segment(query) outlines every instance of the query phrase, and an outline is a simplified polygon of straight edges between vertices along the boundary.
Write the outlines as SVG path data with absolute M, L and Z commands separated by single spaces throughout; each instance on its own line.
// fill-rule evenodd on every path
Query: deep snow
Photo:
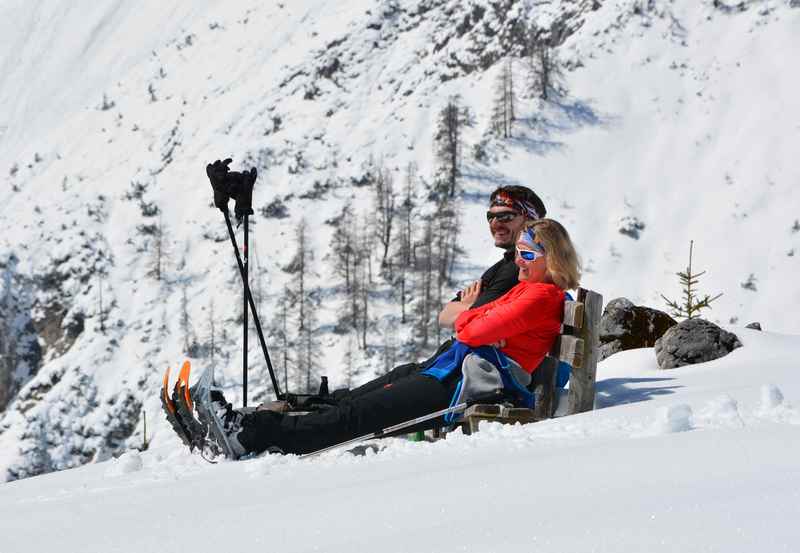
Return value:
M 312 459 L 273 455 L 245 461 L 209 464 L 183 450 L 175 436 L 143 454 L 132 451 L 114 460 L 6 484 L 0 487 L 0 513 L 4 553 L 59 551 L 137 552 L 173 549 L 210 552 L 259 550 L 302 551 L 450 551 L 633 552 L 644 551 L 795 552 L 800 539 L 796 522 L 800 513 L 800 415 L 797 405 L 800 385 L 796 362 L 800 338 L 734 328 L 745 345 L 721 360 L 667 371 L 655 370 L 652 349 L 626 351 L 600 364 L 598 411 L 518 427 L 483 424 L 480 433 L 467 438 L 457 433 L 433 444 L 394 439 L 382 453 L 356 457 L 337 450 Z

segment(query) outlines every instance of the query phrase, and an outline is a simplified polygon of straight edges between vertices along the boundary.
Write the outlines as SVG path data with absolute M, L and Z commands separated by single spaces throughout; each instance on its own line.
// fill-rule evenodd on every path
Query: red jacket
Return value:
M 518 363 L 528 372 L 532 373 L 552 347 L 553 341 L 560 332 L 563 311 L 564 291 L 554 284 L 522 281 L 498 299 L 482 306 L 462 312 L 454 322 L 458 340 L 472 347 L 492 344 L 502 339 L 506 340 L 506 346 L 500 350 Z

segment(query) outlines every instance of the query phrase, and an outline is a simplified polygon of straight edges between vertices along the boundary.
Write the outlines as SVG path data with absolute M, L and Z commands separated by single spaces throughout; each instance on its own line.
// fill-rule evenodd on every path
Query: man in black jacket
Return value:
M 546 209 L 541 199 L 531 190 L 523 186 L 514 185 L 497 188 L 490 196 L 490 207 L 486 214 L 490 230 L 496 246 L 505 250 L 503 258 L 485 271 L 479 280 L 472 283 L 443 307 L 438 319 L 440 327 L 453 328 L 454 323 L 460 313 L 468 309 L 481 306 L 497 299 L 506 293 L 518 283 L 518 268 L 514 262 L 516 240 L 526 221 L 541 218 L 546 215 Z M 342 389 L 334 391 L 330 397 L 335 401 L 356 396 L 389 385 L 399 379 L 423 370 L 433 363 L 436 357 L 452 345 L 452 339 L 447 339 L 431 358 L 420 363 L 414 362 L 398 366 L 388 373 L 352 390 Z M 460 301 L 462 293 L 471 296 L 475 291 L 479 292 L 476 300 L 469 307 Z
M 460 379 L 452 378 L 441 381 L 419 373 L 434 363 L 437 356 L 452 345 L 452 339 L 442 344 L 432 358 L 420 363 L 410 363 L 397 367 L 388 373 L 352 390 L 343 389 L 318 399 L 329 406 L 301 416 L 282 415 L 278 405 L 264 406 L 252 412 L 233 409 L 220 390 L 212 390 L 205 408 L 207 426 L 216 429 L 212 438 L 229 458 L 236 459 L 253 452 L 273 451 L 287 453 L 308 453 L 395 424 L 399 421 L 415 419 L 422 413 L 431 413 L 446 405 L 454 395 Z M 518 271 L 514 261 L 516 239 L 526 221 L 543 217 L 545 210 L 543 203 L 531 190 L 521 186 L 500 187 L 492 193 L 487 217 L 495 245 L 505 250 L 503 258 L 485 272 L 479 280 L 470 285 L 443 308 L 439 316 L 440 325 L 451 328 L 459 314 L 470 308 L 486 304 L 502 296 L 518 283 Z

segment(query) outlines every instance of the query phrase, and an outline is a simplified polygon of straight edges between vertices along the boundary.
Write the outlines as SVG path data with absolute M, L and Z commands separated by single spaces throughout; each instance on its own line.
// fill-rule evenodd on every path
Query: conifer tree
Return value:
M 563 74 L 559 60 L 549 38 L 550 33 L 536 27 L 532 26 L 528 34 L 528 61 L 530 76 L 530 86 L 532 94 L 546 101 L 552 99 L 554 95 L 563 91 Z
M 152 276 L 159 282 L 164 275 L 166 263 L 170 250 L 167 240 L 165 235 L 167 231 L 166 227 L 160 215 L 158 222 L 153 228 L 150 249 L 151 253 L 150 268 L 147 276 Z
M 434 136 L 437 159 L 439 163 L 440 170 L 444 175 L 444 187 L 447 193 L 451 197 L 455 196 L 458 178 L 462 172 L 460 167 L 463 142 L 463 128 L 467 121 L 466 110 L 460 106 L 460 100 L 458 96 L 451 96 L 444 108 L 440 111 Z
M 705 274 L 705 270 L 699 273 L 694 273 L 692 269 L 693 241 L 690 241 L 689 264 L 685 271 L 676 273 L 683 288 L 683 298 L 682 302 L 668 299 L 662 294 L 661 296 L 672 310 L 671 314 L 677 318 L 682 318 L 691 319 L 696 318 L 701 310 L 707 308 L 711 308 L 710 304 L 724 294 L 720 293 L 713 297 L 706 294 L 701 300 L 695 288 L 699 281 L 699 277 Z

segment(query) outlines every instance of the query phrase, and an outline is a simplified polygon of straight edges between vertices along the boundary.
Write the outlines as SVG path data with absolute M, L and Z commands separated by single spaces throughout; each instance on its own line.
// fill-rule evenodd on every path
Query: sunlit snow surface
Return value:
M 181 448 L 176 437 L 145 453 L 129 452 L 118 459 L 0 486 L 0 515 L 4 553 L 67 551 L 137 552 L 162 550 L 217 551 L 277 550 L 281 551 L 508 552 L 797 551 L 800 534 L 796 523 L 800 514 L 800 376 L 797 364 L 800 338 L 737 329 L 745 346 L 718 361 L 661 372 L 654 370 L 652 349 L 624 352 L 599 365 L 599 401 L 604 407 L 593 412 L 521 427 L 484 424 L 478 436 L 454 435 L 433 444 L 392 440 L 382 452 L 361 457 L 335 451 L 310 460 L 278 455 L 211 465 Z
M 553 217 L 565 222 L 585 262 L 585 287 L 663 309 L 662 293 L 674 299 L 692 239 L 703 293 L 725 292 L 708 315 L 722 323 L 760 321 L 767 331 L 800 334 L 800 253 L 799 74 L 791 64 L 800 45 L 800 10 L 781 0 L 749 1 L 747 10 L 717 10 L 707 0 L 656 0 L 641 16 L 633 13 L 642 0 L 605 0 L 558 52 L 574 68 L 565 75 L 569 95 L 546 105 L 521 92 L 513 140 L 486 142 L 487 162 L 476 161 L 472 147 L 486 137 L 499 67 L 443 81 L 449 55 L 463 55 L 464 42 L 454 38 L 438 53 L 431 47 L 456 25 L 445 12 L 466 3 L 454 0 L 416 18 L 414 0 L 399 1 L 408 14 L 375 27 L 392 3 L 375 0 L 258 2 L 157 0 L 137 3 L 4 0 L 0 7 L 0 261 L 16 254 L 21 275 L 65 274 L 61 300 L 86 317 L 86 328 L 67 354 L 47 361 L 0 419 L 1 474 L 24 459 L 32 422 L 40 422 L 54 464 L 64 467 L 102 450 L 119 417 L 120 398 L 133 398 L 146 414 L 151 451 L 0 487 L 0 551 L 284 550 L 491 551 L 798 551 L 798 338 L 736 330 L 746 346 L 719 362 L 661 373 L 650 350 L 620 353 L 600 365 L 597 413 L 520 428 L 486 427 L 478 437 L 428 444 L 392 442 L 382 454 L 360 459 L 335 453 L 310 461 L 273 457 L 213 466 L 186 454 L 160 414 L 157 394 L 162 371 L 185 358 L 179 314 L 185 289 L 193 332 L 206 338 L 212 299 L 225 358 L 217 358 L 217 374 L 234 403 L 241 403 L 240 287 L 221 216 L 213 207 L 203 167 L 217 156 L 233 155 L 234 165 L 259 164 L 250 274 L 263 285 L 262 322 L 271 321 L 291 276 L 282 270 L 294 255 L 293 232 L 302 215 L 313 225 L 314 268 L 307 275 L 323 296 L 319 311 L 325 372 L 339 386 L 346 342 L 330 331 L 344 308 L 331 277 L 330 220 L 348 203 L 363 212 L 372 202 L 366 189 L 343 185 L 321 200 L 300 197 L 318 181 L 359 179 L 370 156 L 394 170 L 399 187 L 410 160 L 428 182 L 434 173 L 432 121 L 451 94 L 459 94 L 475 120 L 466 130 L 458 280 L 467 282 L 500 257 L 485 229 L 486 195 L 499 184 L 528 184 L 543 196 Z M 130 195 L 136 182 L 148 186 L 140 201 L 159 205 L 173 253 L 163 282 L 148 276 L 150 258 L 140 226 L 155 222 Z M 369 344 L 407 343 L 412 329 L 400 327 L 388 284 L 376 279 Z M 251 394 L 265 393 L 266 380 L 257 340 L 250 336 Z M 529 2 L 540 25 L 547 26 L 573 1 Z M 287 219 L 266 219 L 257 209 L 289 195 Z M 361 381 L 374 376 L 382 361 L 357 353 Z M 336 82 L 317 76 L 335 54 L 344 64 Z M 101 272 L 107 331 L 99 331 L 97 272 Z M 126 445 L 141 445 L 145 427 L 141 418 Z M 637 220 L 645 224 L 637 239 L 619 232 Z M 304 99 L 314 85 L 321 87 L 316 100 Z M 194 359 L 195 375 L 211 363 Z M 417 204 L 430 208 L 421 189 Z

